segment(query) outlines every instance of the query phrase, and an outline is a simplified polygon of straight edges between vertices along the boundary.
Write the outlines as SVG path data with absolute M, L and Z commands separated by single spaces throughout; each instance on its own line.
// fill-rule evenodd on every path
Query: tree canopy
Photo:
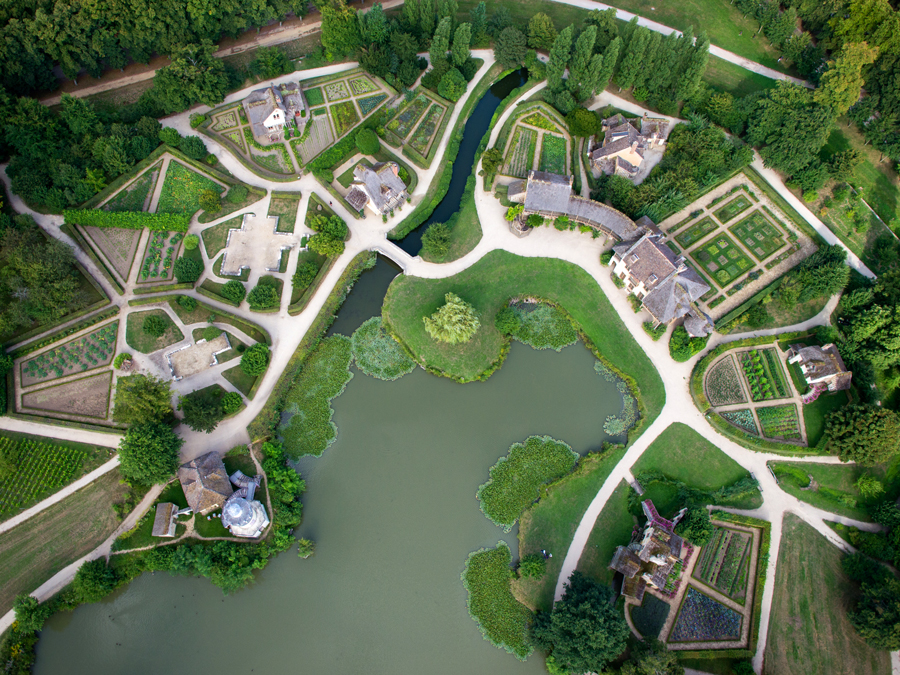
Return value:
M 158 421 L 145 421 L 132 425 L 126 432 L 119 446 L 119 457 L 121 470 L 126 479 L 146 485 L 166 482 L 177 471 L 180 449 L 184 441 L 174 433 L 170 427 Z
M 828 414 L 825 421 L 825 435 L 828 440 L 828 448 L 843 461 L 852 461 L 865 466 L 869 466 L 882 463 L 890 459 L 900 447 L 900 418 L 895 412 L 875 406 L 862 404 L 850 404 Z
M 171 403 L 172 393 L 169 382 L 156 378 L 151 375 L 135 374 L 117 379 L 113 417 L 118 422 L 126 424 L 133 424 L 163 419 L 169 416 L 172 411 Z
M 156 95 L 166 112 L 176 112 L 184 110 L 197 102 L 213 107 L 223 101 L 228 87 L 228 79 L 223 62 L 213 56 L 217 46 L 209 40 L 205 40 L 198 44 L 189 44 L 176 50 L 171 56 L 171 64 L 158 70 L 154 77 L 154 88 Z
M 423 317 L 426 331 L 433 339 L 451 344 L 457 344 L 467 342 L 471 339 L 480 327 L 480 322 L 473 306 L 452 293 L 446 293 L 445 302 L 431 317 Z
M 506 68 L 513 68 L 520 67 L 524 62 L 527 50 L 526 39 L 524 34 L 516 28 L 508 27 L 502 30 L 494 43 L 494 55 L 496 60 Z

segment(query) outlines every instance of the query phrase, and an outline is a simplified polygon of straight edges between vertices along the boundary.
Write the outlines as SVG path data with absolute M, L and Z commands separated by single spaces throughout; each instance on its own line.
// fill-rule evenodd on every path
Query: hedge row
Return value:
M 310 285 L 296 302 L 292 304 L 288 307 L 288 314 L 294 316 L 302 312 L 306 307 L 310 300 L 318 290 L 323 280 L 334 266 L 338 257 L 328 257 L 320 268 L 316 276 Z
M 137 287 L 133 289 L 133 294 L 138 295 L 142 295 L 163 292 L 167 292 L 192 289 L 195 285 L 192 283 L 176 283 L 174 284 L 164 284 L 145 287 Z
M 65 210 L 63 214 L 66 224 L 72 224 L 105 228 L 136 229 L 147 229 L 154 231 L 187 232 L 192 216 L 184 214 L 176 214 L 136 212 L 121 212 L 98 210 Z
M 336 313 L 362 272 L 374 266 L 377 260 L 377 255 L 370 251 L 363 251 L 350 262 L 335 285 L 317 316 L 306 333 L 286 366 L 264 406 L 257 416 L 248 426 L 248 432 L 252 440 L 273 436 L 278 426 L 287 395 L 293 386 L 297 376 L 301 371 L 308 356 L 318 345 L 324 335 L 336 318 Z
M 757 563 L 757 574 L 752 611 L 752 618 L 753 624 L 750 638 L 749 651 L 754 652 L 758 641 L 761 621 L 761 607 L 768 568 L 770 544 L 771 540 L 771 522 L 761 520 L 747 516 L 714 510 L 711 514 L 712 517 L 722 521 L 750 526 L 761 530 L 761 536 L 759 552 Z

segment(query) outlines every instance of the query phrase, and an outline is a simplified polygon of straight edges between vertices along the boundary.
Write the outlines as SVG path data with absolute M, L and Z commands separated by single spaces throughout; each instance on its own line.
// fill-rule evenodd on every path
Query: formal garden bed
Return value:
M 20 367 L 22 386 L 27 387 L 41 382 L 108 365 L 115 354 L 118 325 L 118 321 L 114 321 L 84 336 L 55 347 L 21 363 Z
M 186 167 L 173 159 L 168 164 L 156 209 L 156 213 L 193 214 L 200 210 L 199 198 L 202 191 L 209 190 L 221 194 L 225 188 L 217 182 L 201 174 Z
M 779 356 L 773 347 L 759 350 L 755 349 L 739 352 L 737 355 L 745 381 L 749 389 L 753 402 L 756 402 L 793 397 L 793 391 L 787 383 L 779 362 Z
M 796 404 L 762 407 L 755 409 L 762 429 L 762 434 L 768 438 L 800 441 L 801 437 L 800 421 L 798 415 Z
M 731 238 L 722 233 L 720 233 L 691 251 L 690 255 L 708 274 L 720 288 L 725 288 L 742 275 L 753 267 L 753 263 L 734 242 Z
M 313 115 L 307 126 L 307 133 L 299 139 L 291 139 L 290 144 L 292 151 L 300 164 L 306 164 L 329 147 L 336 141 L 329 116 L 325 115 Z
M 745 403 L 746 399 L 739 377 L 736 370 L 733 356 L 729 354 L 709 369 L 705 379 L 705 391 L 708 399 L 713 406 L 720 406 Z
M 748 409 L 740 409 L 731 411 L 721 411 L 719 414 L 726 420 L 740 429 L 755 436 L 759 436 L 759 430 L 754 417 L 752 410 Z
M 139 274 L 138 283 L 157 283 L 161 281 L 170 281 L 173 277 L 173 266 L 179 252 L 184 235 L 179 232 L 169 232 L 151 231 L 149 236 Z
M 744 605 L 748 582 L 755 570 L 749 570 L 754 546 L 754 539 L 751 533 L 721 526 L 714 526 L 709 542 L 703 546 L 699 559 L 694 568 L 692 576 L 699 581 L 715 589 L 739 603 Z
M 688 248 L 712 232 L 718 229 L 719 225 L 713 218 L 707 217 L 675 237 L 678 244 L 684 249 Z
M 405 139 L 410 133 L 421 116 L 429 109 L 429 105 L 433 101 L 421 91 L 416 97 L 401 104 L 392 120 L 387 125 L 387 129 L 392 132 L 401 139 Z
M 719 642 L 740 640 L 741 635 L 742 615 L 694 587 L 689 586 L 677 614 L 673 628 L 666 640 L 670 643 L 689 642 Z
M 445 108 L 437 103 L 433 103 L 424 117 L 410 137 L 409 141 L 412 148 L 423 155 L 427 155 L 432 143 L 435 139 L 435 133 L 439 126 L 446 112 Z
M 748 217 L 729 228 L 734 237 L 742 243 L 758 261 L 763 261 L 785 245 L 784 233 L 771 222 L 766 217 L 761 211 L 757 210 Z
M 742 193 L 725 205 L 714 212 L 715 217 L 723 224 L 750 208 L 754 204 Z
M 344 135 L 360 121 L 359 116 L 355 107 L 351 101 L 344 101 L 330 106 L 330 111 L 336 132 L 336 136 L 340 137 Z
M 21 405 L 24 410 L 38 410 L 46 414 L 59 414 L 90 418 L 103 419 L 108 418 L 110 390 L 112 379 L 112 371 L 107 371 L 28 392 L 21 394 Z

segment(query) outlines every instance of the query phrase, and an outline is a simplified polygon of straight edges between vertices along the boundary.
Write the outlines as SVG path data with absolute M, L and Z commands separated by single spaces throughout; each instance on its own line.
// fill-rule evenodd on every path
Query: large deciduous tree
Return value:
M 210 433 L 215 429 L 225 415 L 220 402 L 200 392 L 194 392 L 181 398 L 179 408 L 184 414 L 183 423 L 195 431 Z
M 217 46 L 208 39 L 199 44 L 189 44 L 175 51 L 171 56 L 171 64 L 158 70 L 154 78 L 154 87 L 155 95 L 167 112 L 179 112 L 199 102 L 212 107 L 222 102 L 228 87 L 228 79 L 223 62 L 213 56 Z
M 151 375 L 136 374 L 125 377 L 120 377 L 117 381 L 113 417 L 118 423 L 131 424 L 165 419 L 172 411 L 171 403 L 172 393 L 169 382 L 156 378 Z
M 874 648 L 889 651 L 900 650 L 900 581 L 886 576 L 878 583 L 863 583 L 861 596 L 855 608 L 850 614 L 851 622 L 863 638 Z
M 529 47 L 537 50 L 546 51 L 550 49 L 557 36 L 557 31 L 551 18 L 544 13 L 540 12 L 533 15 L 529 21 L 527 39 Z
M 885 462 L 895 454 L 900 446 L 900 419 L 893 411 L 869 405 L 859 404 L 850 404 L 829 414 L 825 421 L 825 435 L 828 440 L 828 448 L 843 461 L 852 461 L 865 466 L 870 466 Z
M 822 76 L 818 87 L 815 92 L 815 98 L 816 102 L 831 108 L 837 116 L 843 115 L 854 104 L 859 100 L 860 92 L 864 82 L 862 75 L 863 68 L 873 63 L 878 54 L 878 47 L 870 47 L 866 42 L 845 44 L 835 60 L 828 62 L 828 68 Z
M 330 59 L 354 53 L 361 43 L 362 36 L 360 34 L 359 23 L 356 17 L 356 10 L 349 8 L 344 0 L 319 0 L 317 5 L 322 18 L 321 42 L 326 52 L 326 56 Z
M 423 317 L 426 332 L 435 340 L 452 344 L 457 344 L 467 342 L 471 339 L 480 327 L 480 322 L 473 306 L 452 293 L 446 293 L 445 302 L 431 317 Z
M 119 446 L 119 459 L 122 472 L 126 479 L 146 485 L 165 483 L 177 471 L 180 448 L 184 442 L 166 424 L 156 421 L 148 421 L 132 425 L 126 432 Z
M 516 68 L 521 66 L 524 62 L 526 56 L 527 48 L 526 39 L 523 33 L 514 27 L 507 27 L 502 30 L 499 35 L 494 44 L 494 55 L 496 60 L 505 68 Z
M 615 659 L 625 650 L 630 631 L 624 618 L 612 601 L 614 592 L 608 587 L 600 585 L 577 571 L 569 579 L 563 597 L 555 603 L 551 612 L 538 612 L 532 630 L 533 641 L 537 647 L 550 653 L 555 663 L 562 671 L 574 673 L 603 672 L 608 664 Z

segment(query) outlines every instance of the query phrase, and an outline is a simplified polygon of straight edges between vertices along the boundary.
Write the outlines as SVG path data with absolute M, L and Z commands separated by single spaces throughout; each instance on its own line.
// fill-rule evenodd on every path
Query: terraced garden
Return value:
M 526 179 L 528 172 L 532 169 L 538 133 L 534 130 L 518 126 L 507 154 L 504 174 Z
M 719 233 L 700 246 L 691 251 L 690 255 L 712 278 L 719 287 L 724 288 L 744 273 L 752 268 L 754 264 L 730 238 L 723 233 Z
M 711 539 L 702 549 L 700 558 L 693 571 L 692 576 L 699 581 L 719 591 L 739 603 L 744 604 L 747 588 L 754 542 L 751 533 L 715 525 Z
M 114 321 L 83 337 L 72 340 L 23 362 L 21 366 L 22 385 L 27 387 L 41 382 L 108 365 L 115 354 L 118 321 Z
M 762 212 L 757 210 L 747 218 L 729 228 L 734 237 L 743 243 L 758 261 L 763 261 L 785 245 L 784 233 L 767 219 Z
M 562 175 L 566 174 L 566 161 L 567 155 L 565 138 L 544 132 L 542 142 L 539 170 Z

